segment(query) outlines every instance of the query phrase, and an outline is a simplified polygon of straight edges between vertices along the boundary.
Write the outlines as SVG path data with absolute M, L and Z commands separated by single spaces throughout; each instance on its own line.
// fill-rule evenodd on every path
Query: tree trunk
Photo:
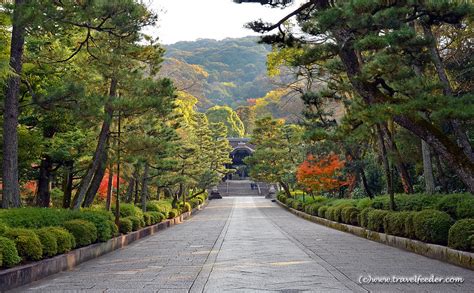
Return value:
M 423 167 L 423 171 L 425 184 L 425 190 L 427 194 L 433 194 L 435 191 L 435 187 L 433 173 L 431 157 L 431 152 L 428 144 L 423 140 L 421 140 L 422 146 Z
M 135 184 L 135 180 L 133 176 L 129 179 L 129 180 L 127 189 L 125 199 L 127 203 L 131 203 L 132 202 L 134 189 Z
M 18 169 L 18 134 L 19 98 L 20 82 L 22 71 L 22 61 L 24 46 L 25 22 L 21 19 L 22 13 L 21 14 L 22 7 L 25 3 L 25 0 L 16 0 L 13 15 L 10 55 L 10 65 L 15 74 L 9 77 L 7 82 L 6 93 L 4 99 L 3 128 L 3 153 L 2 170 L 3 174 L 2 189 L 2 207 L 5 208 L 21 206 L 19 186 Z
M 437 42 L 435 37 L 432 32 L 431 28 L 429 24 L 423 23 L 423 27 L 424 35 L 427 39 L 431 39 L 431 42 L 428 48 L 430 53 L 431 58 L 435 67 L 440 81 L 443 87 L 444 95 L 453 96 L 453 90 L 449 80 L 446 73 L 444 65 L 438 51 L 437 46 Z M 457 138 L 459 146 L 463 149 L 462 150 L 471 161 L 471 163 L 474 163 L 474 152 L 466 132 L 463 128 L 462 123 L 456 119 L 451 119 L 450 123 Z
M 98 190 L 103 179 L 105 174 L 107 163 L 108 156 L 107 155 L 107 146 L 102 152 L 101 156 L 100 157 L 100 163 L 98 167 L 90 184 L 89 188 L 86 193 L 86 195 L 84 201 L 82 205 L 84 207 L 90 207 L 94 201 L 95 198 Z
M 282 187 L 284 191 L 287 196 L 287 197 L 291 198 L 292 197 L 291 194 L 289 187 L 287 184 L 281 181 L 279 182 Z
M 111 103 L 116 95 L 117 93 L 117 79 L 112 78 L 110 86 L 109 100 L 105 107 L 105 115 L 101 130 L 99 135 L 98 142 L 93 158 L 92 162 L 87 171 L 79 186 L 78 190 L 75 195 L 72 208 L 76 209 L 80 208 L 84 199 L 89 188 L 93 177 L 97 170 L 100 166 L 102 162 L 101 157 L 106 149 L 107 141 L 113 116 L 113 109 Z
M 64 167 L 63 188 L 63 208 L 70 208 L 72 195 L 73 183 L 73 171 L 74 161 L 70 160 L 72 161 L 67 161 L 64 163 Z
M 41 161 L 40 165 L 38 181 L 38 188 L 36 202 L 37 207 L 49 207 L 50 203 L 50 186 L 51 172 L 53 165 L 52 160 L 50 156 L 46 155 Z
M 144 171 L 142 181 L 142 182 L 141 203 L 143 212 L 146 212 L 146 205 L 148 194 L 148 185 L 149 167 L 148 162 L 145 162 L 144 169 Z
M 112 196 L 113 188 L 113 165 L 111 162 L 109 165 L 108 172 L 109 170 L 108 179 L 107 191 L 106 202 L 106 210 L 109 211 L 110 211 L 111 207 Z
M 139 178 L 137 173 L 137 176 L 134 181 L 135 182 L 135 186 L 134 191 L 135 191 L 134 200 L 134 204 L 136 205 L 140 202 L 139 193 Z
M 394 192 L 393 189 L 393 179 L 389 162 L 387 154 L 387 151 L 385 146 L 384 137 L 381 127 L 378 123 L 376 126 L 378 137 L 379 149 L 381 157 L 383 162 L 384 170 L 386 176 L 387 190 L 388 195 L 389 193 L 390 201 L 390 208 L 391 210 L 395 210 Z
M 361 177 L 362 182 L 364 189 L 364 190 L 366 194 L 369 198 L 374 198 L 374 196 L 369 187 L 365 173 L 365 171 L 363 167 L 360 167 L 359 169 L 359 173 Z
M 441 185 L 442 189 L 442 190 L 444 193 L 448 193 L 449 189 L 448 188 L 448 183 L 443 167 L 441 163 L 440 157 L 438 153 L 435 153 L 434 156 L 436 166 L 438 173 L 438 179 Z
M 413 189 L 412 182 L 407 169 L 404 163 L 395 141 L 393 137 L 393 133 L 388 129 L 387 125 L 383 124 L 382 127 L 384 133 L 388 141 L 388 145 L 391 152 L 392 153 L 399 172 L 403 187 L 405 193 L 409 194 L 413 193 Z M 392 179 L 393 181 L 393 176 Z

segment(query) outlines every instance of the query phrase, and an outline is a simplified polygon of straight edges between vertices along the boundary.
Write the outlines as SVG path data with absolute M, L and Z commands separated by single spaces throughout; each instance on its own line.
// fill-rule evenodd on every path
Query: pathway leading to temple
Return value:
M 248 197 L 229 197 L 219 200 L 213 200 L 206 209 L 184 223 L 133 244 L 126 248 L 85 263 L 68 272 L 61 273 L 19 289 L 18 291 L 35 290 L 43 292 L 57 292 L 86 290 L 90 292 L 256 292 L 363 292 L 372 291 L 381 292 L 467 292 L 474 287 L 474 272 L 377 243 L 309 222 L 297 217 L 264 198 Z M 447 277 L 453 276 L 465 278 L 463 284 L 363 284 L 359 282 L 361 277 L 390 276 L 411 277 L 415 275 Z

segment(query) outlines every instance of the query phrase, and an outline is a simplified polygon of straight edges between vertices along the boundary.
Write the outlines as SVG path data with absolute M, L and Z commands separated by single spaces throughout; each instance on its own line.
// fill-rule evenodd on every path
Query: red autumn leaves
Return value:
M 342 171 L 345 162 L 340 160 L 338 156 L 334 154 L 324 156 L 320 156 L 316 158 L 310 154 L 304 162 L 298 167 L 296 176 L 299 184 L 303 185 L 308 191 L 318 192 L 327 191 L 332 191 L 340 187 L 348 184 L 347 180 L 342 179 Z

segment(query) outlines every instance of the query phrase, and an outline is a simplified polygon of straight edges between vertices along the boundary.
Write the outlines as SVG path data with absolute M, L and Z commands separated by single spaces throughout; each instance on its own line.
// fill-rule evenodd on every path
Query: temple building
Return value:
M 248 170 L 247 166 L 244 162 L 244 159 L 249 156 L 254 152 L 255 147 L 249 143 L 251 138 L 228 138 L 229 142 L 233 149 L 230 154 L 230 156 L 232 159 L 232 163 L 226 167 L 236 170 L 236 173 L 228 175 L 225 179 L 230 179 L 235 180 L 248 178 Z

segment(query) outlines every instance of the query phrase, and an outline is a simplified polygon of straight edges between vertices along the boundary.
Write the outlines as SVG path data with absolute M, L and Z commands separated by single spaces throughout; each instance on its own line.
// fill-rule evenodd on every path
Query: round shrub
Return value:
M 46 228 L 42 228 L 35 231 L 39 238 L 41 242 L 44 257 L 51 257 L 57 254 L 58 252 L 58 246 L 56 238 L 56 235 L 47 229 Z
M 114 221 L 108 221 L 108 223 L 112 232 L 112 236 L 114 237 L 118 235 L 119 234 L 119 230 L 117 226 Z
M 41 259 L 43 254 L 41 241 L 38 236 L 33 230 L 24 228 L 19 228 L 15 229 L 10 229 L 6 231 L 4 236 L 14 241 L 19 255 L 22 259 L 35 261 Z
M 458 221 L 450 228 L 448 238 L 448 246 L 455 249 L 467 251 L 474 251 L 473 241 L 474 239 L 474 219 L 463 219 Z
M 287 198 L 286 200 L 286 204 L 288 207 L 292 207 L 293 206 L 293 202 L 296 201 L 292 198 Z
M 21 259 L 19 255 L 14 241 L 8 238 L 0 236 L 0 267 L 11 267 L 17 264 L 21 261 Z
M 447 213 L 439 211 L 433 210 L 424 210 L 415 214 L 413 221 L 415 232 L 416 237 L 421 241 L 444 245 L 446 245 L 448 241 L 448 236 L 450 227 L 455 223 Z
M 390 212 L 385 216 L 384 220 L 383 225 L 385 233 L 396 236 L 407 237 L 405 230 L 405 221 L 407 217 L 410 212 Z
M 101 211 L 88 209 L 84 209 L 78 212 L 70 219 L 77 219 L 84 220 L 90 222 L 94 224 L 97 230 L 97 238 L 99 242 L 104 242 L 112 238 L 113 234 L 109 221 L 113 221 L 114 217 L 112 213 L 104 210 Z
M 364 198 L 363 198 L 357 201 L 356 207 L 360 210 L 362 210 L 369 207 L 372 207 L 372 199 L 368 197 Z
M 344 222 L 342 216 L 342 212 L 345 207 L 353 207 L 352 205 L 348 203 L 349 204 L 342 204 L 335 207 L 334 208 L 334 221 L 341 222 L 341 223 Z
M 324 218 L 325 217 L 326 211 L 328 208 L 328 206 L 321 206 L 318 210 L 318 217 Z
M 132 230 L 132 221 L 128 218 L 121 218 L 119 221 L 119 232 L 123 234 L 127 234 L 131 232 Z
M 334 221 L 335 215 L 335 207 L 329 206 L 331 207 L 328 207 L 325 213 L 325 218 L 329 220 Z
M 147 213 L 149 212 L 145 212 L 143 215 L 144 221 L 146 226 L 149 226 L 153 224 L 152 219 L 150 215 L 150 214 Z
M 130 216 L 125 218 L 129 219 L 132 223 L 132 231 L 136 231 L 143 227 L 142 222 L 143 220 L 135 216 Z
M 8 228 L 8 227 L 5 223 L 1 222 L 0 223 L 0 236 L 3 235 L 4 235 L 4 234 Z
M 172 209 L 168 214 L 168 218 L 171 219 L 176 217 L 179 216 L 179 211 L 176 209 Z
M 152 200 L 154 201 L 149 201 L 147 204 L 147 211 L 152 211 L 159 212 L 167 216 L 168 218 L 168 213 L 172 210 L 172 206 L 170 202 L 166 201 L 160 201 Z M 202 198 L 199 196 L 197 196 L 197 198 Z
M 383 210 L 378 210 L 376 209 L 369 212 L 368 211 L 367 220 L 367 229 L 378 232 L 384 232 L 384 220 L 385 216 L 389 213 L 389 211 Z
M 45 227 L 41 229 L 44 230 L 48 231 L 53 234 L 54 234 L 56 240 L 57 246 L 57 252 L 60 254 L 68 252 L 73 248 L 76 246 L 75 239 L 73 235 L 67 230 L 61 227 Z
M 301 201 L 297 200 L 295 200 L 294 202 L 293 200 L 292 208 L 298 210 L 298 211 L 302 211 L 303 209 L 303 203 Z
M 70 232 L 74 237 L 76 243 L 78 247 L 89 245 L 93 243 L 97 240 L 97 230 L 96 226 L 92 223 L 88 221 L 84 220 L 77 219 L 68 221 L 63 224 L 64 228 Z
M 189 202 L 185 202 L 182 207 L 182 211 L 185 212 L 190 212 L 192 209 L 191 204 Z
M 375 209 L 383 209 L 388 210 L 390 207 L 390 200 L 388 196 L 377 196 L 372 200 L 372 204 L 371 207 Z
M 459 202 L 456 208 L 456 215 L 457 219 L 463 219 L 470 218 L 474 218 L 474 197 L 473 199 L 469 199 Z
M 374 208 L 369 207 L 362 210 L 361 211 L 359 215 L 358 221 L 361 227 L 367 228 L 368 226 L 368 213 L 374 210 Z
M 153 223 L 155 224 L 160 222 L 166 218 L 162 213 L 158 212 L 149 212 L 149 213 L 152 218 Z
M 405 237 L 407 237 L 411 239 L 417 239 L 416 237 L 415 230 L 415 226 L 413 221 L 415 216 L 417 212 L 407 212 L 406 217 L 404 221 L 404 233 Z
M 195 208 L 201 204 L 200 200 L 197 198 L 193 198 L 189 201 L 190 203 L 192 208 Z
M 456 218 L 457 214 L 457 212 L 458 204 L 466 200 L 468 200 L 472 199 L 472 195 L 470 194 L 453 194 L 451 195 L 447 195 L 440 199 L 437 205 L 436 209 L 445 212 L 451 216 L 452 218 Z
M 346 206 L 342 208 L 341 214 L 341 218 L 344 223 L 354 225 L 358 225 L 358 216 L 360 212 L 358 208 L 351 206 Z

